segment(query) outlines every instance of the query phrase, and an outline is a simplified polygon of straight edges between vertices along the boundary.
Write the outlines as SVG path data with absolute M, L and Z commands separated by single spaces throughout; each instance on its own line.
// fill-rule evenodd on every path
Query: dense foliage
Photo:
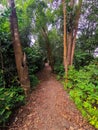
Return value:
M 28 63 L 27 63 L 29 67 L 29 74 L 31 85 L 32 88 L 36 88 L 35 87 L 38 83 L 39 82 L 37 76 L 36 78 L 35 73 L 41 70 L 44 66 L 43 52 L 42 51 L 38 45 L 36 44 L 35 44 L 31 47 L 27 47 L 24 49 L 27 55 Z
M 13 110 L 16 108 L 17 108 L 24 104 L 24 96 L 25 98 L 22 88 L 15 86 L 13 88 L 13 86 L 9 88 L 0 87 L 0 124 L 4 124 L 2 125 L 4 126 L 6 122 L 7 122 L 11 115 Z
M 31 84 L 31 88 L 34 89 L 39 82 L 37 76 L 36 78 L 36 73 L 44 68 L 44 63 L 49 60 L 49 54 L 51 54 L 50 59 L 52 58 L 53 65 L 54 69 L 54 73 L 58 74 L 57 79 L 63 79 L 64 71 L 65 73 L 63 62 L 63 20 L 64 20 L 63 16 L 62 5 L 61 1 L 51 0 L 50 1 L 46 0 L 15 0 L 15 5 L 19 30 L 21 45 L 22 43 L 22 50 L 26 53 L 27 59 L 27 63 L 29 71 L 29 75 Z M 77 106 L 82 113 L 89 121 L 93 125 L 98 129 L 98 61 L 94 59 L 94 52 L 97 47 L 98 49 L 98 4 L 97 0 L 87 0 L 83 1 L 81 18 L 80 18 L 78 35 L 77 35 L 75 52 L 74 61 L 74 67 L 69 68 L 68 77 L 68 82 L 67 87 L 65 84 L 65 88 L 69 91 L 70 95 L 75 102 Z M 0 3 L 0 124 L 5 124 L 9 119 L 14 109 L 18 107 L 23 104 L 24 104 L 25 100 L 24 92 L 20 86 L 19 78 L 17 72 L 13 47 L 12 42 L 10 27 L 10 23 L 9 19 L 11 11 L 8 6 L 7 0 L 1 0 Z M 72 8 L 68 2 L 70 0 L 66 0 L 67 5 L 66 12 L 67 10 L 67 29 L 68 35 L 73 29 L 75 25 L 76 11 L 78 8 L 77 4 Z
M 5 124 L 8 120 L 12 113 L 13 109 L 16 109 L 14 108 L 18 107 L 24 103 L 24 96 L 25 98 L 24 94 L 23 89 L 18 86 L 11 86 L 6 88 L 5 89 L 6 85 L 5 87 L 5 80 L 4 82 L 3 77 L 2 70 L 0 70 L 0 124 L 6 125 Z M 12 84 L 14 85 L 14 83 Z
M 1 7 L 2 7 L 0 10 L 0 125 L 3 124 L 3 125 L 8 121 L 10 117 L 13 112 L 13 110 L 20 106 L 24 104 L 25 100 L 25 96 L 23 90 L 20 86 L 20 84 L 16 69 L 14 53 L 11 36 L 10 27 L 9 21 L 10 11 L 6 5 L 4 1 L 3 0 Z M 43 56 L 41 51 L 38 46 L 30 48 L 30 39 L 29 37 L 31 28 L 30 27 L 31 18 L 29 19 L 30 14 L 31 10 L 30 9 L 28 14 L 27 16 L 27 11 L 30 5 L 33 4 L 33 1 L 27 1 L 23 3 L 24 9 L 21 5 L 16 5 L 18 17 L 19 29 L 21 41 L 23 46 L 23 50 L 26 52 L 28 61 L 29 69 L 29 74 L 31 82 L 31 87 L 35 88 L 35 87 L 38 83 L 39 82 L 36 76 L 35 75 L 36 72 L 42 68 L 43 64 Z
M 93 61 L 94 57 L 94 51 L 98 46 L 98 20 L 97 18 L 98 14 L 98 10 L 97 5 L 98 7 L 98 2 L 95 0 L 96 1 L 90 0 L 92 1 L 87 0 L 83 2 L 82 11 L 82 12 L 79 25 L 79 31 L 77 41 L 75 54 L 74 63 L 75 67 L 78 69 L 86 65 L 89 65 L 90 62 Z
M 71 67 L 69 70 L 68 77 L 68 82 L 67 87 L 65 84 L 65 90 L 66 88 L 69 92 L 71 97 L 74 101 L 78 108 L 82 113 L 83 116 L 87 118 L 90 123 L 91 124 L 95 126 L 97 129 L 98 127 L 98 65 L 96 64 L 91 64 L 88 66 L 86 66 L 78 71 L 73 68 L 75 67 Z

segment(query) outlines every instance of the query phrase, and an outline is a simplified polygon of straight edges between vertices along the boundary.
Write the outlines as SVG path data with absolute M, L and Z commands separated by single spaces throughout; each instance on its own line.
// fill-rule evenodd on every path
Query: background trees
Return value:
M 78 39 L 77 40 L 76 49 L 74 63 L 76 67 L 77 65 L 77 69 L 80 65 L 81 66 L 87 65 L 95 58 L 93 57 L 94 51 L 98 46 L 97 37 L 98 28 L 97 17 L 98 15 L 97 10 L 97 6 L 98 2 L 96 1 L 85 1 L 84 3 L 83 1 L 82 12 L 82 13 L 79 25 Z

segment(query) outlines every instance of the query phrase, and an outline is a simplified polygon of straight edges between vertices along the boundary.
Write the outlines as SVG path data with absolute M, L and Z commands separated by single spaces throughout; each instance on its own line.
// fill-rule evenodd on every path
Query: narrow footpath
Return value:
M 28 102 L 25 106 L 21 107 L 15 118 L 15 119 L 9 129 L 10 130 L 96 130 L 91 126 L 89 125 L 85 119 L 83 119 L 83 118 L 73 102 L 69 97 L 67 93 L 64 90 L 62 85 L 58 80 L 57 82 L 56 77 L 55 75 L 51 73 L 51 70 L 49 66 L 47 64 L 43 71 L 41 71 L 38 75 L 39 80 L 40 78 L 40 82 L 36 90 L 33 91 Z

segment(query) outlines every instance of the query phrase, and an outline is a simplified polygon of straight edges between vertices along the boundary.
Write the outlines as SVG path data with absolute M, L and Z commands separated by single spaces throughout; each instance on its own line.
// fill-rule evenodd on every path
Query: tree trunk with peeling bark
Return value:
M 18 75 L 20 82 L 21 87 L 23 88 L 26 95 L 29 93 L 30 87 L 30 82 L 28 72 L 28 67 L 26 63 L 26 54 L 22 52 L 22 48 L 20 40 L 18 28 L 18 24 L 16 12 L 14 0 L 8 0 L 9 7 L 11 8 L 10 23 L 11 32 L 13 44 L 15 58 L 17 71 L 18 73 Z

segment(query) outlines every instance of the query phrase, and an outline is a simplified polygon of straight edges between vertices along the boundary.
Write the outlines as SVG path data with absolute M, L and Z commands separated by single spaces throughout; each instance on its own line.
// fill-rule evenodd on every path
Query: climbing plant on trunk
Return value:
M 19 80 L 20 80 L 21 88 L 22 86 L 24 90 L 26 95 L 27 95 L 30 89 L 30 82 L 28 72 L 28 67 L 26 63 L 26 55 L 27 54 L 23 53 L 21 44 L 19 35 L 18 26 L 17 16 L 15 6 L 14 0 L 8 0 L 8 3 L 11 10 L 10 19 L 10 24 L 12 39 L 14 51 L 15 56 L 16 66 L 18 74 Z

